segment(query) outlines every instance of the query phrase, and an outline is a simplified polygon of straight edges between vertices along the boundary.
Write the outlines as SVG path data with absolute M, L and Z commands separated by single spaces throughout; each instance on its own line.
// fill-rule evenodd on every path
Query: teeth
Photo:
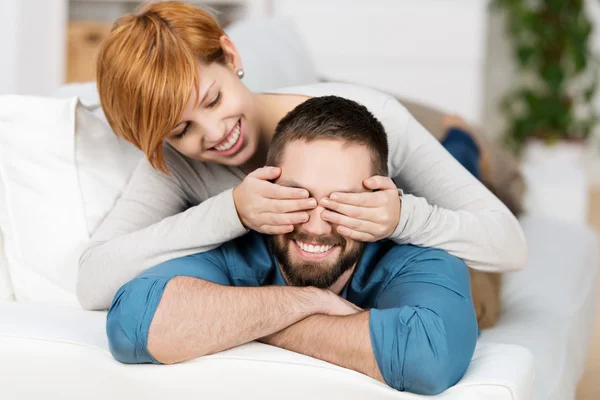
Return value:
M 215 147 L 216 150 L 221 151 L 225 151 L 230 149 L 236 143 L 240 136 L 241 131 L 240 130 L 240 123 L 238 122 L 235 127 L 232 134 L 231 135 L 227 141 L 223 144 Z
M 296 241 L 295 242 L 303 251 L 316 254 L 323 253 L 331 249 L 333 246 L 329 245 L 325 246 L 326 245 L 317 246 L 306 244 L 302 242 Z

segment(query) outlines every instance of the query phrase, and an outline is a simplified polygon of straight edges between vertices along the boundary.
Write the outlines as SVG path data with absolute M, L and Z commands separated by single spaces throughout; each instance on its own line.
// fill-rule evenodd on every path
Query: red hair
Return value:
M 219 40 L 225 34 L 215 18 L 205 11 L 181 2 L 169 1 L 148 4 L 137 13 L 123 16 L 116 21 L 108 37 L 101 46 L 97 63 L 97 85 L 103 110 L 111 127 L 117 135 L 128 141 L 144 152 L 152 166 L 161 172 L 167 172 L 162 145 L 164 139 L 176 126 L 191 95 L 191 89 L 198 84 L 197 63 L 225 62 L 225 56 Z

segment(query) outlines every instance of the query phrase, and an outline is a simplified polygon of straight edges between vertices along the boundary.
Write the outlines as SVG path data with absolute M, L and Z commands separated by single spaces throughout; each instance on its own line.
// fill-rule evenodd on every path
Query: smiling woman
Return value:
M 252 121 L 256 119 L 256 113 L 251 100 L 242 98 L 231 98 L 231 93 L 239 91 L 240 79 L 227 68 L 217 63 L 206 65 L 198 64 L 198 75 L 202 77 L 198 86 L 191 87 L 191 94 L 179 122 L 176 126 L 164 139 L 176 149 L 188 157 L 204 161 L 212 161 L 227 165 L 238 165 L 247 161 L 253 154 L 257 145 L 256 132 L 248 132 L 252 127 Z M 223 47 L 236 51 L 232 43 L 227 37 L 223 36 Z
M 243 63 L 235 46 L 209 14 L 188 4 L 177 2 L 152 2 L 138 13 L 119 18 L 99 54 L 97 83 L 103 109 L 114 132 L 143 151 L 147 157 L 139 165 L 127 190 L 96 232 L 80 261 L 78 296 L 84 308 L 106 309 L 119 287 L 146 269 L 174 258 L 206 251 L 253 230 L 266 234 L 285 234 L 293 231 L 295 227 L 319 218 L 336 226 L 336 232 L 346 239 L 373 241 L 388 238 L 398 243 L 440 248 L 466 261 L 470 267 L 490 271 L 505 271 L 523 268 L 527 253 L 524 236 L 516 219 L 504 205 L 464 168 L 391 96 L 359 86 L 329 83 L 275 90 L 270 93 L 253 93 L 243 84 Z M 371 154 L 380 158 L 370 177 L 361 177 L 363 193 L 339 193 L 318 205 L 305 189 L 286 187 L 275 182 L 286 173 L 279 168 L 264 167 L 276 127 L 287 113 L 311 98 L 332 95 L 354 101 L 364 106 L 381 124 L 387 136 L 389 155 L 375 149 Z M 403 189 L 400 202 L 398 188 Z

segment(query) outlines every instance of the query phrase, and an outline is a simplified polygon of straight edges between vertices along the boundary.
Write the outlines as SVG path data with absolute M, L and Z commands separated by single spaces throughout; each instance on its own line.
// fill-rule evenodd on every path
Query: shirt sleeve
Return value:
M 231 281 L 226 269 L 226 262 L 221 247 L 210 251 L 174 259 L 168 261 L 145 271 L 121 287 L 117 292 L 107 315 L 106 331 L 111 352 L 116 359 L 124 363 L 132 364 L 143 363 L 159 363 L 150 353 L 147 347 L 149 330 L 156 311 L 167 285 L 172 278 L 179 276 L 185 276 L 200 279 L 225 286 L 231 286 Z
M 392 177 L 399 188 L 403 190 L 401 215 L 398 225 L 390 239 L 400 244 L 409 243 L 424 247 L 440 248 L 464 260 L 472 268 L 485 271 L 501 272 L 523 269 L 527 259 L 527 247 L 525 237 L 519 222 L 503 203 L 454 159 L 434 137 L 399 103 L 390 96 L 378 116 L 387 131 L 390 148 L 389 166 Z
M 170 175 L 159 173 L 144 159 L 140 163 L 124 193 L 98 229 L 80 258 L 77 288 L 77 296 L 83 308 L 92 310 L 107 309 L 117 289 L 143 271 L 168 260 L 213 249 L 225 242 L 248 233 L 238 216 L 233 197 L 233 188 L 198 203 L 185 191 L 186 185 L 201 184 L 203 182 L 191 182 L 184 165 L 170 165 Z
M 399 390 L 406 390 L 416 393 L 429 395 L 438 394 L 456 383 L 464 374 L 469 364 L 475 348 L 478 332 L 476 317 L 471 297 L 468 269 L 463 261 L 438 249 L 422 249 L 403 266 L 400 271 L 383 289 L 370 312 L 370 331 L 372 347 L 381 373 L 387 384 Z

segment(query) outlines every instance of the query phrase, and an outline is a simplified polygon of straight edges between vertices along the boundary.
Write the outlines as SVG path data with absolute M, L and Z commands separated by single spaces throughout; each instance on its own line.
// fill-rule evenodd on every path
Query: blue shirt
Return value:
M 367 244 L 351 278 L 340 295 L 361 308 L 370 309 L 370 331 L 372 348 L 381 373 L 387 384 L 393 388 L 424 394 L 436 394 L 455 384 L 464 375 L 473 354 L 478 334 L 477 322 L 471 297 L 469 273 L 466 264 L 461 260 L 441 250 L 394 244 L 391 240 Z M 125 363 L 157 362 L 146 350 L 148 330 L 165 287 L 169 280 L 177 276 L 189 276 L 224 285 L 249 286 L 287 285 L 265 236 L 252 232 L 213 250 L 168 261 L 144 272 L 119 290 L 109 311 L 107 329 L 111 350 L 116 358 Z

